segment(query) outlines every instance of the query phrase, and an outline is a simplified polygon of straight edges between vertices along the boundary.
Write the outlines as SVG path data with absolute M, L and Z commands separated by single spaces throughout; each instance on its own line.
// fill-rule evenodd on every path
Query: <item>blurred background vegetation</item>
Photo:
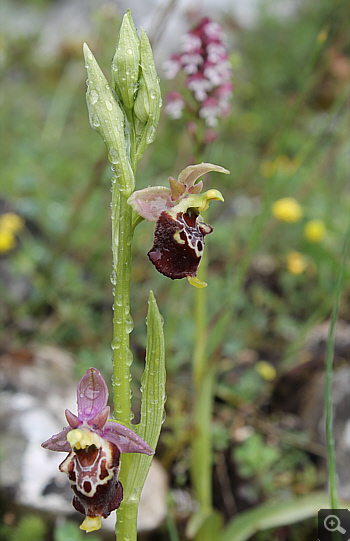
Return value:
M 229 168 L 231 176 L 215 176 L 215 185 L 225 196 L 225 204 L 213 205 L 205 218 L 215 229 L 207 241 L 210 325 L 220 339 L 209 344 L 211 357 L 218 371 L 213 429 L 215 449 L 214 476 L 214 506 L 227 518 L 260 503 L 310 492 L 325 487 L 324 447 L 304 431 L 300 419 L 300 390 L 307 394 L 313 373 L 323 371 L 322 323 L 328 320 L 332 306 L 336 276 L 350 212 L 348 104 L 350 71 L 349 6 L 347 0 L 307 0 L 295 3 L 295 11 L 288 17 L 275 16 L 273 9 L 266 10 L 262 2 L 255 25 L 243 26 L 233 16 L 217 11 L 214 19 L 223 25 L 227 37 L 233 73 L 234 92 L 231 115 L 222 121 L 218 138 L 208 146 L 205 160 Z M 102 141 L 90 128 L 85 101 L 85 76 L 81 37 L 72 34 L 59 38 L 51 55 L 45 54 L 44 15 L 61 6 L 59 2 L 37 0 L 3 5 L 9 22 L 2 30 L 0 60 L 2 75 L 1 161 L 0 230 L 1 328 L 0 353 L 24 349 L 33 344 L 51 344 L 73 353 L 77 379 L 92 365 L 100 369 L 108 381 L 111 375 L 112 302 L 110 216 L 110 168 Z M 171 489 L 190 489 L 188 437 L 191 426 L 192 384 L 190 366 L 193 338 L 193 288 L 182 281 L 171 282 L 157 273 L 145 255 L 152 245 L 153 225 L 144 223 L 137 227 L 133 246 L 132 297 L 133 399 L 137 419 L 146 335 L 144 322 L 149 290 L 153 289 L 165 322 L 167 370 L 167 416 L 156 455 L 169 472 Z M 137 188 L 155 184 L 166 185 L 168 176 L 175 176 L 194 159 L 185 122 L 171 120 L 163 113 L 155 140 L 138 167 Z M 123 11 L 116 4 L 107 2 L 85 12 L 91 31 L 85 38 L 107 76 Z M 315 535 L 315 520 L 255 535 L 256 541 L 310 539 Z M 273 202 L 285 197 L 294 197 L 302 207 L 302 218 L 296 223 L 281 221 L 270 212 Z M 339 317 L 350 333 L 350 270 L 348 264 Z M 173 509 L 173 521 L 164 526 L 158 539 L 176 541 L 174 527 L 183 535 L 183 520 Z M 323 228 L 319 237 L 305 236 L 305 225 L 311 220 L 320 220 Z M 160 60 L 158 70 L 164 94 L 178 88 L 179 81 L 164 81 Z M 6 529 L 6 540 L 19 539 L 23 521 Z M 34 540 L 50 539 L 33 516 Z M 336 367 L 350 363 L 350 350 L 343 349 L 336 358 Z M 310 333 L 319 331 L 320 349 L 309 349 Z M 191 12 L 184 32 L 206 12 Z M 180 46 L 180 35 L 167 35 L 174 53 Z

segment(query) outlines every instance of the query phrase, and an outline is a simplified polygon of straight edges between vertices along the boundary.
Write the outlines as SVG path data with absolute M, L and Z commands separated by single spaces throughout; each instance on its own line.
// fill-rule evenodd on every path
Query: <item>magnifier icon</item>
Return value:
M 342 534 L 346 533 L 345 529 L 341 527 L 340 523 L 340 519 L 335 515 L 329 515 L 325 518 L 324 522 L 324 526 L 328 531 L 333 532 L 337 531 L 341 533 Z

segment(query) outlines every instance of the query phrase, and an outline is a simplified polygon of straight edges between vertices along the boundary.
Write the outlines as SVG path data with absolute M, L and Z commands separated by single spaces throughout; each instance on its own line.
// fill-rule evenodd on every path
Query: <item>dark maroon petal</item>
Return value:
M 93 418 L 88 420 L 88 425 L 90 426 L 96 430 L 102 430 L 106 423 L 109 415 L 110 409 L 109 405 L 102 410 Z
M 40 445 L 44 448 L 52 451 L 63 452 L 71 452 L 71 447 L 67 440 L 67 434 L 71 431 L 71 427 L 65 427 L 62 431 L 55 435 L 54 435 Z
M 108 388 L 100 372 L 94 368 L 89 368 L 78 384 L 77 392 L 78 414 L 79 419 L 83 421 L 93 418 L 102 410 L 106 407 L 108 398 Z
M 198 221 L 198 216 L 191 210 L 183 214 L 179 212 L 174 218 L 169 212 L 163 211 L 157 221 L 154 238 L 154 245 L 148 254 L 149 258 L 159 272 L 173 279 L 180 279 L 189 276 L 196 276 L 199 264 L 203 253 L 204 245 L 204 236 L 212 232 L 212 227 Z
M 100 448 L 93 445 L 77 450 L 73 450 L 59 466 L 60 471 L 66 473 L 71 484 L 71 487 L 75 495 L 73 499 L 73 505 L 76 510 L 89 517 L 102 517 L 106 518 L 112 511 L 118 508 L 121 502 L 123 494 L 122 487 L 118 480 L 118 476 L 120 467 L 120 452 L 117 446 L 105 440 L 100 440 L 104 442 Z
M 150 456 L 154 454 L 154 450 L 139 436 L 132 430 L 114 421 L 112 421 L 107 423 L 102 435 L 103 438 L 117 446 L 122 453 L 142 453 Z
M 83 424 L 83 421 L 82 421 L 75 415 L 67 409 L 65 411 L 65 415 L 68 423 L 72 429 L 73 429 L 77 428 Z

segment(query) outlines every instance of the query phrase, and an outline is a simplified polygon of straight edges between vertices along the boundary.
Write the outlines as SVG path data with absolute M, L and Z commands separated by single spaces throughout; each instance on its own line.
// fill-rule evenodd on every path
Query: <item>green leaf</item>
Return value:
M 291 524 L 317 515 L 319 509 L 329 507 L 329 498 L 326 493 L 315 492 L 302 497 L 294 498 L 284 502 L 276 503 L 270 503 L 262 505 L 257 508 L 243 512 L 229 523 L 220 541 L 246 541 L 257 532 L 268 529 Z
M 214 540 L 219 541 L 221 535 L 223 522 L 223 518 L 218 512 L 214 511 L 210 511 L 209 514 L 201 511 L 192 516 L 189 521 L 186 530 L 186 536 L 190 539 L 196 538 L 201 541 L 212 541 Z
M 108 159 L 112 164 L 115 175 L 121 185 L 125 196 L 131 195 L 135 184 L 134 175 L 130 163 L 125 140 L 124 128 L 126 120 L 124 114 L 115 98 L 107 81 L 95 58 L 85 42 L 83 48 L 88 77 L 88 86 L 86 95 L 90 124 L 101 136 L 105 143 L 108 151 Z
M 141 419 L 137 432 L 154 450 L 156 447 L 164 418 L 165 388 L 166 375 L 165 370 L 165 355 L 163 325 L 163 320 L 160 314 L 152 290 L 149 297 L 149 304 L 147 318 L 147 326 L 148 330 L 147 339 L 146 362 L 145 370 L 141 380 L 142 390 Z M 152 457 L 141 454 L 134 454 L 127 481 L 125 485 L 125 499 L 133 499 L 138 501 L 152 461 Z

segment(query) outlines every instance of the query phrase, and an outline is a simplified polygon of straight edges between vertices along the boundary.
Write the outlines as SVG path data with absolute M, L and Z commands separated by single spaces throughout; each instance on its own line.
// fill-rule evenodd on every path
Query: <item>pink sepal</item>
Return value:
M 50 438 L 41 444 L 43 448 L 59 452 L 71 452 L 71 447 L 67 440 L 67 434 L 72 430 L 71 427 L 65 427 L 62 431 L 55 435 Z
M 152 222 L 157 220 L 161 212 L 170 209 L 173 205 L 171 198 L 171 190 L 163 186 L 155 186 L 136 191 L 130 196 L 127 202 L 132 207 L 135 212 L 148 221 Z
M 67 409 L 65 411 L 65 415 L 68 423 L 73 430 L 83 424 L 83 421 L 82 421 L 75 415 Z
M 139 436 L 132 430 L 114 421 L 109 421 L 103 431 L 103 438 L 117 446 L 121 453 L 142 453 L 151 456 L 154 454 L 154 450 Z
M 89 368 L 78 384 L 77 391 L 78 417 L 81 421 L 92 419 L 102 410 L 106 407 L 108 398 L 108 388 L 100 372 L 94 368 Z
M 212 164 L 203 162 L 202 164 L 192 165 L 187 167 L 179 174 L 178 181 L 185 186 L 190 193 L 200 193 L 198 192 L 191 192 L 190 189 L 192 187 L 196 188 L 198 186 L 194 186 L 195 181 L 200 177 L 207 173 L 211 171 L 221 172 L 224 173 L 228 173 L 228 171 L 222 167 Z
M 87 422 L 89 426 L 96 430 L 102 430 L 104 427 L 107 421 L 109 415 L 110 409 L 109 405 L 105 407 L 105 408 L 98 413 L 97 414 L 93 419 L 89 419 Z

